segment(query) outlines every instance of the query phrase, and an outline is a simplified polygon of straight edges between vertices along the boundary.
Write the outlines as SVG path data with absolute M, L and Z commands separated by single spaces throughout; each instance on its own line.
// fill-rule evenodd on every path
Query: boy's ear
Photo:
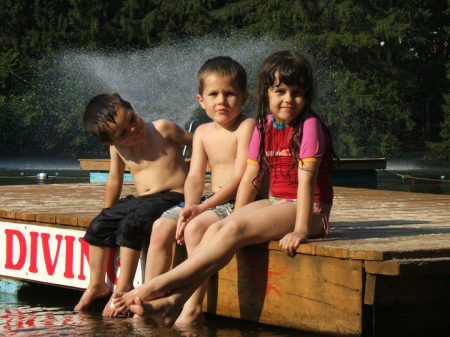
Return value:
M 201 95 L 197 95 L 196 97 L 202 108 L 205 109 L 204 100 L 203 102 L 203 97 Z
M 242 103 L 242 107 L 245 105 L 247 100 L 248 100 L 249 96 L 249 92 L 246 92 L 243 96 Z

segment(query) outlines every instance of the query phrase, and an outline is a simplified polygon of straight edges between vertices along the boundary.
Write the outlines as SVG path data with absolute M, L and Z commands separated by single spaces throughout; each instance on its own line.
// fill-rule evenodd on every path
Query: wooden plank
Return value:
M 77 222 L 77 226 L 86 228 L 89 227 L 90 223 L 92 219 L 78 219 Z
M 1 218 L 14 219 L 16 218 L 16 212 L 12 211 L 9 211 L 1 210 L 0 213 Z
M 366 272 L 372 274 L 377 274 L 393 276 L 404 275 L 433 274 L 450 273 L 450 258 L 431 258 L 429 259 L 422 259 L 400 260 L 398 259 L 386 261 L 366 261 L 364 265 Z
M 56 223 L 56 216 L 43 214 L 37 214 L 36 216 L 35 214 L 36 220 L 37 222 L 52 223 Z
M 368 274 L 366 274 L 365 284 L 364 295 L 364 304 L 369 305 L 373 305 L 374 303 L 375 294 L 376 282 L 376 275 Z
M 78 219 L 74 217 L 68 216 L 57 216 L 56 219 L 56 223 L 60 224 L 65 225 L 77 226 L 78 224 Z
M 375 288 L 375 293 L 373 299 L 373 305 L 395 305 L 402 304 L 425 303 L 450 303 L 450 273 L 445 274 L 434 274 L 414 275 L 398 276 L 372 275 L 376 277 Z M 370 304 L 369 300 L 366 304 Z
M 211 278 L 203 309 L 212 313 L 264 323 L 316 332 L 354 336 L 361 335 L 362 317 L 363 276 L 362 262 L 299 254 L 292 258 L 278 250 L 268 250 L 251 246 L 240 250 L 228 265 L 218 273 L 216 277 Z
M 36 215 L 34 214 L 28 213 L 16 212 L 16 219 L 20 220 L 29 221 L 35 221 L 36 217 Z

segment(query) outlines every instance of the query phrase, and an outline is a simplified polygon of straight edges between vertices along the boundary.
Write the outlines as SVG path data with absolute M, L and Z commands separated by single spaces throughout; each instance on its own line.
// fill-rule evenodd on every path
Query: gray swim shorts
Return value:
M 220 218 L 218 219 L 223 219 L 230 215 L 233 212 L 235 204 L 235 199 L 230 201 L 230 202 L 207 209 L 212 211 Z M 178 222 L 179 214 L 184 207 L 185 203 L 183 202 L 169 209 L 162 214 L 160 218 L 170 218 Z M 213 195 L 207 195 L 201 198 L 201 203 L 202 203 Z

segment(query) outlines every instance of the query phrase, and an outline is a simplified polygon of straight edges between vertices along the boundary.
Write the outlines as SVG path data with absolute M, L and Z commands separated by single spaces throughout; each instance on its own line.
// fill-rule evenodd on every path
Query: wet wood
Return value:
M 361 324 L 363 287 L 363 270 L 361 261 L 340 260 L 326 257 L 300 255 L 295 258 L 290 258 L 280 251 L 263 249 L 254 246 L 241 249 L 229 264 L 210 280 L 207 296 L 203 308 L 211 313 L 270 324 L 317 332 L 353 336 L 360 335 L 362 330 Z

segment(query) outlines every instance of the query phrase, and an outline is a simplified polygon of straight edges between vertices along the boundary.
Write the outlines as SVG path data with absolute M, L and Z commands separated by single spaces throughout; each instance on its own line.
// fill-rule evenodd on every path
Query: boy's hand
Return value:
M 280 247 L 283 251 L 285 253 L 289 256 L 294 256 L 295 254 L 296 249 L 298 248 L 301 243 L 307 242 L 308 236 L 308 234 L 303 232 L 292 232 L 287 234 L 279 241 L 279 245 Z
M 201 205 L 194 205 L 187 208 L 185 208 L 181 211 L 179 215 L 179 219 L 177 223 L 176 238 L 177 242 L 180 246 L 184 244 L 184 230 L 188 223 L 194 218 L 198 215 L 202 213 L 203 211 L 200 206 Z

